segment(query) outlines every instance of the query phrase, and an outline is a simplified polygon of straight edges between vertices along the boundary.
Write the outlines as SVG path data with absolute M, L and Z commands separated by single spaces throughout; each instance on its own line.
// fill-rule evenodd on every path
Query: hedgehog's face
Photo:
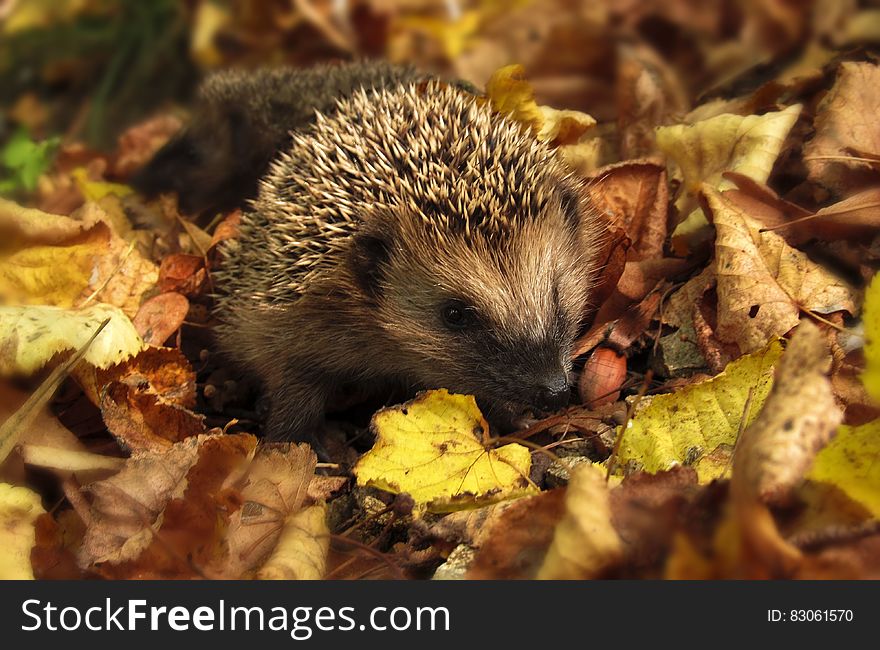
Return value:
M 475 395 L 483 407 L 506 417 L 525 410 L 554 411 L 566 405 L 569 397 L 568 374 L 571 368 L 571 348 L 586 309 L 593 271 L 590 247 L 585 241 L 579 201 L 566 207 L 564 197 L 550 203 L 545 213 L 493 238 L 479 233 L 443 233 L 439 236 L 415 220 L 403 221 L 402 230 L 382 246 L 373 241 L 370 257 L 380 256 L 381 264 L 371 267 L 374 275 L 366 280 L 372 284 L 377 319 L 397 345 L 386 353 L 397 356 L 420 385 Z M 573 220 L 571 210 L 578 212 Z

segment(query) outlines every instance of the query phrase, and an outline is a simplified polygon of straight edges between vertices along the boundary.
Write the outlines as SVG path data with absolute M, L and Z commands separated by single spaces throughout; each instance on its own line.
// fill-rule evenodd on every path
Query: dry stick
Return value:
M 834 213 L 823 213 L 818 212 L 785 222 L 774 226 L 764 227 L 759 230 L 760 233 L 769 232 L 785 228 L 789 226 L 816 219 L 820 219 L 825 217 L 834 216 L 838 214 L 844 214 L 855 209 L 852 210 L 842 211 Z M 859 209 L 875 208 L 880 207 L 880 203 L 861 205 Z
M 109 317 L 102 322 L 84 345 L 66 362 L 55 368 L 43 382 L 21 407 L 0 426 L 0 463 L 3 462 L 18 442 L 25 430 L 36 418 L 43 406 L 48 403 L 55 391 L 67 375 L 78 363 L 83 357 L 91 344 L 109 322 Z
M 880 165 L 880 160 L 854 156 L 832 155 L 818 155 L 803 157 L 803 161 L 819 160 L 835 160 L 851 162 L 862 162 L 874 165 Z
M 800 305 L 797 305 L 799 309 L 805 313 L 812 318 L 825 324 L 841 332 L 847 332 L 846 328 L 845 328 L 822 317 L 816 313 L 809 309 Z
M 732 452 L 725 466 L 724 472 L 722 476 L 727 475 L 731 470 L 731 468 L 735 455 L 737 449 L 743 436 L 749 416 L 754 395 L 754 385 L 749 390 L 744 406 L 737 434 Z
M 804 531 L 791 536 L 787 541 L 802 550 L 811 551 L 816 551 L 826 546 L 853 542 L 880 532 L 880 521 L 874 520 L 848 526 L 834 526 L 827 529 L 816 531 Z
M 377 558 L 387 565 L 394 573 L 398 579 L 406 579 L 405 575 L 399 567 L 385 554 L 364 543 L 338 535 L 330 534 L 329 538 L 333 541 L 341 542 L 349 544 L 354 547 L 365 552 L 369 555 Z M 325 576 L 325 580 L 329 578 L 338 571 L 339 567 L 338 567 Z
M 625 423 L 621 426 L 621 431 L 616 438 L 610 455 L 607 460 L 606 481 L 610 480 L 611 472 L 619 451 L 620 444 L 626 430 L 633 417 L 636 408 L 647 391 L 653 376 L 653 370 L 648 370 L 644 377 L 643 382 L 638 392 L 630 404 L 628 405 Z

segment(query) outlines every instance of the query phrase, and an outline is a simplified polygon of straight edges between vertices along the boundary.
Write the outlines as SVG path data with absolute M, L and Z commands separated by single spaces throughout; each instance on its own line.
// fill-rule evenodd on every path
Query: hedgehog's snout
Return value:
M 562 372 L 551 376 L 540 381 L 534 391 L 534 396 L 532 399 L 533 406 L 539 410 L 551 412 L 556 411 L 568 405 L 571 393 L 566 372 Z

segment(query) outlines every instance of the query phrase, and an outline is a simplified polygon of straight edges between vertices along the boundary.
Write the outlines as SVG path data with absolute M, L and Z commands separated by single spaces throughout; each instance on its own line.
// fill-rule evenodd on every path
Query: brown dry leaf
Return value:
M 668 195 L 665 166 L 653 160 L 631 160 L 602 168 L 592 174 L 589 190 L 595 208 L 604 213 L 614 226 L 622 229 L 632 242 L 632 249 L 643 259 L 662 258 L 666 234 Z
M 573 471 L 565 496 L 565 514 L 555 529 L 552 543 L 537 574 L 537 579 L 587 579 L 599 577 L 620 561 L 622 553 L 622 543 L 612 524 L 612 514 L 608 487 L 603 470 L 590 464 L 581 464 Z
M 196 376 L 187 359 L 180 350 L 173 348 L 148 347 L 129 359 L 102 370 L 95 368 L 78 368 L 74 374 L 89 399 L 96 405 L 100 405 L 102 392 L 110 383 L 119 382 L 143 392 L 158 395 L 164 402 L 192 409 L 196 403 Z
M 226 548 L 223 538 L 229 517 L 240 504 L 240 497 L 235 489 L 257 446 L 254 436 L 221 434 L 193 437 L 179 443 L 162 453 L 142 453 L 133 455 L 117 475 L 89 486 L 86 492 L 92 496 L 90 519 L 79 558 L 80 566 L 111 578 L 173 578 L 206 576 L 205 571 L 225 556 Z
M 127 448 L 133 451 L 151 451 L 158 452 L 169 449 L 174 443 L 205 433 L 204 417 L 177 405 L 164 402 L 160 396 L 146 392 L 122 382 L 114 382 L 105 388 L 101 396 L 100 406 L 103 420 L 109 431 Z
M 801 561 L 801 553 L 781 538 L 766 504 L 788 501 L 793 489 L 802 481 L 816 454 L 831 438 L 835 429 L 842 419 L 842 413 L 835 403 L 830 382 L 826 375 L 831 361 L 826 340 L 820 330 L 806 319 L 799 326 L 777 366 L 773 387 L 760 413 L 742 433 L 735 449 L 731 485 L 733 503 L 747 553 L 751 553 L 766 566 L 770 575 L 785 575 L 795 569 Z
M 715 243 L 718 303 L 718 321 L 716 333 L 721 341 L 737 344 L 743 354 L 761 349 L 770 339 L 784 334 L 797 324 L 801 309 L 825 314 L 840 311 L 857 314 L 858 294 L 854 289 L 797 250 L 787 245 L 782 237 L 772 232 L 761 232 L 758 223 L 713 189 L 703 187 L 716 229 Z
M 479 549 L 467 575 L 468 579 L 513 579 L 534 578 L 553 539 L 554 529 L 565 513 L 565 490 L 558 489 L 527 497 L 505 504 L 497 504 L 493 507 L 504 506 L 500 516 L 492 519 L 489 528 L 481 527 L 475 544 Z
M 280 537 L 273 553 L 257 574 L 259 579 L 268 580 L 319 580 L 325 576 L 330 537 L 326 522 L 326 505 L 320 504 L 303 509 L 288 517 L 284 521 Z
M 118 139 L 115 159 L 113 163 L 113 170 L 115 175 L 125 178 L 147 163 L 153 156 L 182 126 L 182 121 L 173 115 L 163 114 L 131 127 L 121 134 Z
M 85 526 L 73 510 L 65 510 L 57 514 L 57 521 L 48 513 L 39 516 L 35 522 L 35 544 L 30 558 L 35 578 L 39 580 L 65 580 L 82 579 L 84 576 L 76 561 L 76 550 L 81 544 Z
M 820 105 L 814 123 L 816 136 L 804 146 L 804 158 L 811 179 L 838 193 L 843 193 L 877 183 L 880 178 L 880 129 L 876 117 L 880 112 L 880 66 L 864 62 L 842 62 L 835 83 Z
M 174 254 L 166 257 L 162 260 L 159 271 L 158 287 L 161 292 L 176 292 L 189 297 L 195 297 L 200 295 L 207 279 L 207 275 L 204 258 L 198 255 Z
M 334 478 L 314 476 L 316 456 L 307 445 L 295 445 L 286 444 L 260 447 L 249 468 L 245 485 L 241 488 L 242 507 L 230 517 L 227 539 L 229 553 L 222 568 L 218 568 L 227 579 L 236 579 L 261 566 L 277 544 L 287 518 L 295 516 L 304 506 L 316 502 L 310 493 L 311 482 L 317 478 Z
M 692 468 L 679 466 L 669 470 L 653 474 L 638 472 L 625 477 L 619 486 L 615 487 L 610 494 L 610 504 L 613 524 L 622 542 L 624 554 L 623 570 L 628 574 L 646 578 L 645 572 L 659 572 L 669 551 L 685 507 L 698 493 L 697 474 Z
M 626 44 L 618 48 L 618 65 L 616 91 L 617 117 L 621 159 L 629 159 L 652 155 L 657 152 L 654 128 L 669 122 L 671 116 L 685 113 L 690 103 L 677 73 L 650 47 Z
M 189 311 L 189 302 L 185 296 L 174 292 L 170 292 L 157 295 L 144 302 L 132 320 L 134 326 L 146 344 L 153 346 L 162 346 L 182 325 Z

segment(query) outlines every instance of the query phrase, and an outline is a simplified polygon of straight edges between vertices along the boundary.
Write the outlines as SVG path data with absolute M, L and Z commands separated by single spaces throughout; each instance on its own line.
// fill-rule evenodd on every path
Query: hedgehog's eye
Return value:
M 475 312 L 473 308 L 458 300 L 451 300 L 444 304 L 441 310 L 441 317 L 446 327 L 452 330 L 459 331 L 467 328 L 473 325 L 476 319 Z

